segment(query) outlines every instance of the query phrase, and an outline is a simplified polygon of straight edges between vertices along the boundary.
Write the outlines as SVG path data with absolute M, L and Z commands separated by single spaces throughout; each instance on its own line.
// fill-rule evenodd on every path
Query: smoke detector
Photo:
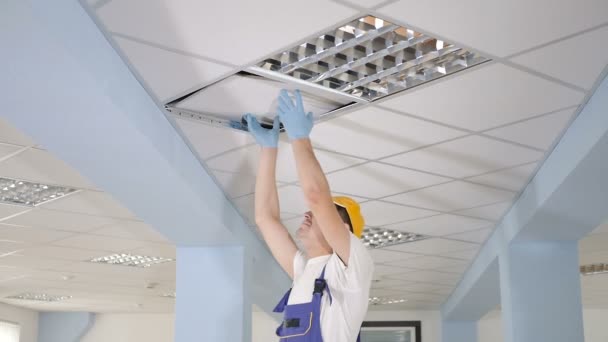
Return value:
M 365 16 L 342 25 L 322 35 L 311 37 L 304 42 L 266 59 L 218 82 L 195 91 L 165 104 L 166 110 L 179 117 L 200 121 L 212 125 L 247 131 L 246 125 L 242 120 L 242 116 L 247 113 L 255 114 L 264 125 L 270 126 L 276 113 L 277 99 L 280 89 L 301 89 L 305 110 L 313 112 L 316 121 L 338 113 L 344 108 L 365 104 L 487 61 L 485 57 L 456 45 L 373 16 Z

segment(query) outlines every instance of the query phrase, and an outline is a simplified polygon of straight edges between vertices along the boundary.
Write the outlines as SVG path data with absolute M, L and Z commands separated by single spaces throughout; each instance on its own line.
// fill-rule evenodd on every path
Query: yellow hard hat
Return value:
M 364 227 L 365 222 L 360 210 L 360 206 L 356 201 L 349 197 L 343 196 L 334 196 L 333 199 L 334 204 L 341 207 L 345 209 L 348 214 L 352 228 L 353 234 L 359 238 L 361 237 Z

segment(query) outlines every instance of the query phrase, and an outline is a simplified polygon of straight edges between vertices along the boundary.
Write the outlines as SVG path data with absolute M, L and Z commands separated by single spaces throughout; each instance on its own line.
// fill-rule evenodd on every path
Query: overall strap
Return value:
M 330 305 L 332 304 L 333 300 L 330 290 L 325 279 L 325 272 L 327 265 L 325 265 L 319 278 L 316 279 L 314 287 L 313 296 L 317 294 L 321 294 L 319 295 L 322 296 L 323 292 L 326 291 L 328 295 L 330 303 Z
M 291 289 L 289 289 L 282 298 L 273 310 L 273 312 L 278 313 L 284 312 L 284 309 L 287 305 L 291 291 Z

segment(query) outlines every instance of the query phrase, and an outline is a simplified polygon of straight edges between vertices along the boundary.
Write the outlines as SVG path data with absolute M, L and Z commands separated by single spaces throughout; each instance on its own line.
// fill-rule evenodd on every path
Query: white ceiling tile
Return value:
M 143 222 L 137 221 L 131 221 L 121 220 L 90 232 L 90 234 L 137 240 L 144 241 L 165 242 L 169 242 L 166 238 L 152 227 Z
M 608 233 L 608 222 L 605 222 L 597 227 L 597 228 L 593 230 L 591 234 Z
M 444 268 L 462 265 L 466 265 L 466 262 L 460 260 L 441 257 L 435 256 L 418 256 L 414 258 L 409 258 L 404 260 L 396 261 L 385 263 L 388 265 L 403 267 L 413 269 L 429 270 L 441 268 Z
M 228 197 L 232 198 L 241 196 L 253 193 L 255 190 L 256 177 L 255 174 L 247 174 L 227 172 L 223 171 L 213 170 L 212 172 L 224 191 Z
M 262 122 L 264 118 L 272 122 L 278 110 L 278 95 L 282 89 L 295 90 L 299 85 L 272 80 L 258 76 L 244 75 L 233 75 L 211 85 L 173 104 L 176 108 L 199 113 L 205 113 L 211 116 L 231 121 L 241 122 L 244 113 L 250 113 L 254 115 Z M 339 108 L 352 102 L 351 100 L 337 97 L 330 99 L 330 95 L 324 93 L 320 96 L 307 91 L 301 91 L 303 106 L 307 112 L 312 112 L 316 120 L 323 114 Z M 234 94 L 239 94 L 236 98 Z
M 574 109 L 569 109 L 546 115 L 541 117 L 532 119 L 485 132 L 484 134 L 546 150 L 549 149 L 554 142 L 564 130 L 574 114 Z
M 154 243 L 150 242 L 141 247 L 128 251 L 129 253 L 147 256 L 154 256 L 175 259 L 176 257 L 176 246 L 171 244 L 161 243 Z
M 40 206 L 42 208 L 100 216 L 108 216 L 112 217 L 134 219 L 135 215 L 129 211 L 126 207 L 116 200 L 109 194 L 105 192 L 95 191 L 87 191 L 85 190 L 48 203 Z
M 13 205 L 0 203 L 0 220 L 13 215 L 31 210 L 32 208 L 27 206 Z
M 321 148 L 370 159 L 375 159 L 453 138 L 464 135 L 463 131 L 456 130 L 417 119 L 393 113 L 376 107 L 365 107 L 354 112 L 317 124 L 312 131 L 311 138 L 314 145 Z
M 479 229 L 483 227 L 487 227 L 492 224 L 490 221 L 480 219 L 476 219 L 462 216 L 446 214 L 442 214 L 425 218 L 384 226 L 384 228 L 401 231 L 434 236 L 443 236 L 473 230 Z
M 369 250 L 370 255 L 371 255 L 375 263 L 387 263 L 398 262 L 409 259 L 419 257 L 418 255 L 414 254 L 405 253 L 394 251 L 383 249 L 377 248 Z M 405 267 L 410 267 L 408 266 L 402 266 Z
M 484 2 L 465 0 L 456 4 L 448 0 L 440 0 L 432 2 L 399 1 L 382 8 L 380 12 L 414 26 L 422 28 L 441 36 L 498 56 L 506 56 L 592 27 L 605 22 L 608 11 L 608 3 L 602 0 L 574 1 L 563 1 L 541 0 L 531 2 L 523 0 Z
M 386 2 L 386 0 L 346 0 L 342 2 L 344 2 L 352 4 L 358 6 L 367 8 L 371 8 L 375 6 L 379 5 L 384 2 Z
M 493 221 L 498 221 L 506 212 L 511 206 L 513 202 L 507 201 L 509 202 L 504 202 L 473 208 L 456 212 L 456 213 L 464 215 L 477 217 Z
M 526 183 L 530 178 L 532 174 L 536 169 L 538 163 L 532 163 L 516 167 L 469 178 L 466 180 L 473 182 L 507 189 L 518 192 L 522 190 Z
M 105 253 L 101 251 L 94 251 L 85 249 L 54 246 L 37 246 L 35 247 L 27 248 L 19 252 L 19 254 L 28 257 L 34 257 L 65 260 L 83 261 L 102 256 L 110 253 Z
M 485 204 L 508 200 L 512 199 L 515 194 L 511 192 L 500 190 L 466 182 L 458 181 L 454 181 L 389 197 L 383 199 L 383 200 L 411 206 L 419 207 L 442 211 L 452 211 L 467 208 L 476 207 Z
M 390 203 L 377 201 L 371 201 L 360 204 L 361 212 L 367 225 L 376 227 L 396 222 L 399 222 L 438 214 L 437 212 L 423 209 L 413 208 Z
M 411 272 L 403 273 L 396 274 L 391 276 L 391 278 L 401 279 L 411 281 L 416 281 L 432 283 L 451 285 L 457 283 L 461 276 L 462 275 L 457 274 L 441 272 L 431 271 L 415 271 Z
M 260 151 L 260 147 L 256 145 L 252 145 L 247 147 L 236 150 L 211 159 L 207 163 L 210 168 L 224 171 L 251 174 L 256 174 L 259 160 Z M 282 141 L 279 144 L 279 148 L 276 166 L 276 177 L 278 181 L 285 182 L 293 182 L 298 180 L 298 176 L 293 152 L 290 144 Z M 363 160 L 325 151 L 315 150 L 315 154 L 324 172 L 330 172 L 357 164 L 363 162 Z M 340 191 L 345 192 L 350 193 L 347 191 Z
M 0 255 L 4 255 L 8 253 L 12 253 L 23 248 L 28 245 L 21 241 L 7 240 L 0 240 Z
M 87 180 L 76 171 L 62 161 L 45 150 L 31 148 L 7 160 L 0 163 L 0 176 L 36 182 L 59 185 L 70 186 L 78 188 L 94 188 L 94 185 Z M 0 146 L 0 155 L 2 154 Z
M 56 246 L 69 247 L 116 252 L 121 252 L 125 250 L 130 250 L 138 248 L 144 245 L 145 243 L 141 241 L 95 235 L 83 234 L 79 234 L 74 236 L 63 239 L 64 240 L 54 241 L 52 244 Z
M 453 273 L 457 274 L 462 275 L 468 270 L 469 266 L 468 264 L 462 264 L 464 265 L 451 266 L 453 267 L 440 268 L 436 269 L 436 271 L 448 273 Z M 441 293 L 446 295 L 450 293 L 450 291 L 444 291 L 448 293 Z
M 278 189 L 278 193 L 281 211 L 292 213 L 298 213 L 302 214 L 309 210 L 308 205 L 305 199 L 301 188 L 297 186 L 285 186 Z
M 86 232 L 114 222 L 114 220 L 110 218 L 74 213 L 70 213 L 39 208 L 3 221 L 5 223 L 38 228 L 46 228 L 79 232 Z
M 596 234 L 589 235 L 583 239 L 579 243 L 579 250 L 583 253 L 591 253 L 608 251 L 608 233 L 600 233 Z M 608 263 L 608 261 L 603 261 Z
M 484 243 L 493 230 L 493 228 L 486 228 L 484 229 L 449 235 L 448 238 L 452 239 L 468 241 L 478 243 Z
M 381 103 L 382 106 L 405 112 L 455 126 L 478 131 L 487 129 L 578 104 L 583 100 L 584 94 L 558 84 L 507 66 L 496 63 L 440 81 L 429 86 L 404 93 Z
M 380 264 L 376 264 L 374 267 L 374 277 L 380 277 L 397 276 L 402 274 L 404 273 L 411 272 L 414 270 L 405 268 L 385 265 Z
M 108 30 L 129 35 L 165 46 L 209 57 L 239 65 L 249 63 L 328 27 L 339 24 L 357 12 L 337 3 L 321 0 L 311 0 L 296 12 L 290 13 L 268 10 L 275 8 L 281 8 L 286 4 L 279 0 L 266 1 L 263 6 L 253 2 L 231 1 L 220 2 L 210 6 L 202 2 L 158 0 L 133 0 L 129 1 L 113 1 L 96 11 Z M 132 17 L 137 17 L 137 22 L 133 21 Z
M 0 142 L 24 146 L 31 146 L 36 145 L 34 141 L 17 129 L 4 119 L 0 119 Z
M 1 160 L 18 151 L 24 147 L 8 144 L 0 143 L 0 160 Z M 4 174 L 0 173 L 0 176 L 4 176 Z M 10 177 L 13 178 L 18 178 L 16 177 Z
M 387 247 L 387 249 L 392 250 L 410 253 L 429 255 L 439 254 L 444 255 L 448 253 L 465 251 L 478 250 L 479 244 L 444 239 L 440 238 L 432 238 L 429 239 L 403 244 Z
M 11 255 L 0 258 L 0 268 L 5 267 L 13 267 L 21 269 L 28 269 L 23 271 L 29 274 L 35 273 L 34 269 L 54 269 L 65 265 L 72 262 L 71 261 L 58 259 L 54 259 L 42 257 L 32 257 L 20 255 Z
M 212 126 L 191 120 L 175 118 L 175 121 L 196 152 L 202 159 L 206 159 L 232 149 L 254 143 L 253 139 L 248 133 L 227 128 Z
M 608 63 L 608 51 L 601 42 L 608 41 L 608 27 L 603 27 L 550 45 L 524 54 L 516 57 L 512 59 L 513 62 L 523 65 L 562 80 L 579 86 L 583 88 L 590 89 L 598 78 L 604 68 Z
M 339 192 L 350 193 L 361 196 L 371 198 L 377 198 L 410 190 L 424 187 L 448 181 L 446 178 L 406 169 L 384 164 L 372 162 L 326 175 L 331 189 Z
M 59 231 L 48 229 L 40 229 L 6 225 L 0 224 L 0 240 L 11 240 L 18 241 L 30 244 L 36 244 L 45 243 L 65 238 L 74 234 L 73 232 Z
M 443 253 L 441 253 L 441 256 L 460 259 L 465 260 L 472 260 L 477 254 L 479 250 L 479 245 L 475 245 L 478 246 L 474 249 L 470 249 L 461 251 L 454 251 Z
M 117 36 L 112 37 L 117 44 L 157 98 L 162 101 L 191 89 L 191 88 L 214 80 L 226 73 L 230 72 L 231 68 L 223 65 L 154 47 L 149 45 L 140 43 Z
M 479 136 L 474 135 L 406 153 L 385 159 L 384 162 L 457 178 L 477 175 L 508 167 L 538 160 L 542 158 L 543 154 L 537 151 Z

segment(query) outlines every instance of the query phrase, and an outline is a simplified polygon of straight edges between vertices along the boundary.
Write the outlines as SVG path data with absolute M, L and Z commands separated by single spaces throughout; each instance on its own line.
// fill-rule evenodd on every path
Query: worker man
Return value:
M 373 271 L 373 259 L 359 239 L 362 233 L 364 222 L 357 202 L 347 197 L 332 197 L 327 180 L 315 155 L 309 136 L 313 126 L 313 115 L 304 111 L 301 95 L 299 91 L 294 92 L 295 101 L 284 89 L 280 92 L 278 114 L 271 129 L 262 128 L 254 116 L 249 114 L 245 116 L 250 132 L 261 147 L 261 152 L 255 190 L 255 215 L 257 224 L 274 257 L 293 280 L 292 288 L 287 292 L 274 311 L 284 313 L 284 320 L 277 330 L 281 342 L 357 342 L 361 325 L 367 311 L 369 294 Z M 275 176 L 280 122 L 284 126 L 292 147 L 301 188 L 310 210 L 305 215 L 296 235 L 304 251 L 299 250 L 289 233 L 280 220 L 280 211 Z

